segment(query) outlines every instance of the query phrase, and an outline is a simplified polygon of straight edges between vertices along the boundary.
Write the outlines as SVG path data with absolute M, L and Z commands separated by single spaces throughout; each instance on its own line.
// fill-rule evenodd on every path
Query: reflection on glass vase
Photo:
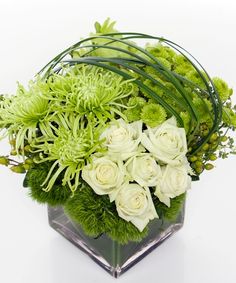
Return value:
M 48 207 L 49 225 L 75 245 L 91 257 L 96 262 L 114 277 L 118 277 L 143 258 L 166 239 L 177 231 L 183 226 L 185 205 L 184 203 L 178 214 L 174 220 L 170 221 L 168 220 L 156 219 L 150 222 L 148 235 L 139 243 L 133 242 L 123 245 L 111 239 L 104 234 L 103 234 L 97 238 L 90 237 L 85 234 L 80 226 L 71 220 L 64 212 L 63 207 Z

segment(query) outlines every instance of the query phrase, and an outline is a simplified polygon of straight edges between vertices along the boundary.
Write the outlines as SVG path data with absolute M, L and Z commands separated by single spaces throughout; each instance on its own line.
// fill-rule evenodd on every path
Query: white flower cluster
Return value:
M 82 178 L 89 184 L 96 194 L 101 195 L 109 195 L 111 202 L 115 201 L 118 214 L 122 219 L 132 222 L 141 232 L 151 219 L 158 218 L 158 216 L 154 206 L 149 187 L 153 187 L 155 195 L 164 203 L 170 207 L 170 199 L 175 197 L 185 192 L 190 186 L 191 179 L 188 173 L 188 163 L 186 157 L 187 149 L 185 129 L 177 127 L 176 119 L 172 117 L 156 128 L 152 128 L 142 131 L 142 121 L 133 122 L 128 124 L 124 120 L 120 119 L 110 123 L 109 127 L 105 129 L 101 137 L 107 150 L 106 155 L 100 156 L 95 154 L 92 158 L 92 162 L 83 168 L 82 174 Z

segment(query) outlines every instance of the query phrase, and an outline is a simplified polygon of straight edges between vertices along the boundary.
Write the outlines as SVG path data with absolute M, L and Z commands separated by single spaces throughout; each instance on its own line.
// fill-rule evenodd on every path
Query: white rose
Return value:
M 114 157 L 121 158 L 119 159 L 125 160 L 137 152 L 139 145 L 141 141 L 142 131 L 142 122 L 140 121 L 135 122 L 128 124 L 124 120 L 120 119 L 111 123 L 111 125 L 101 134 L 101 139 L 105 139 L 105 145 L 108 149 L 108 154 L 110 154 Z
M 159 126 L 155 128 L 149 128 L 143 133 L 142 140 L 142 145 L 157 158 L 157 160 L 162 162 L 166 164 L 177 165 L 181 164 L 183 161 L 187 152 L 187 148 L 186 135 L 184 128 L 178 128 L 177 123 L 175 117 L 172 117 Z
M 169 207 L 170 207 L 170 199 L 178 196 L 184 193 L 190 188 L 191 184 L 191 179 L 189 175 L 188 174 L 186 166 L 182 165 L 183 166 L 177 166 L 165 165 L 167 166 L 162 166 L 162 177 L 161 181 L 157 184 L 156 190 L 154 194 L 158 197 L 160 201 L 164 203 Z
M 137 184 L 124 184 L 120 190 L 115 200 L 117 211 L 119 216 L 125 220 L 132 223 L 141 231 L 145 228 L 149 221 L 155 218 L 158 218 L 158 216 L 154 206 L 150 192 L 147 187 L 143 188 Z
M 99 158 L 94 158 L 91 164 L 85 166 L 82 170 L 82 178 L 88 183 L 95 193 L 99 195 L 103 195 L 108 194 L 111 202 L 114 201 L 120 187 L 124 181 L 125 169 L 122 161 L 113 162 L 109 157 L 101 157 Z
M 131 179 L 131 181 L 136 181 L 139 185 L 143 187 L 145 186 L 149 187 L 156 186 L 158 182 L 162 175 L 160 166 L 157 164 L 155 159 L 153 158 L 151 154 L 147 153 L 142 153 L 130 158 L 127 162 L 127 171 L 129 172 Z

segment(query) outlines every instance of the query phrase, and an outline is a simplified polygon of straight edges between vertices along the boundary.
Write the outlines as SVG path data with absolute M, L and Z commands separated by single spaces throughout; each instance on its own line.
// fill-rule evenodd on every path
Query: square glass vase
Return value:
M 117 278 L 151 252 L 165 240 L 176 232 L 182 227 L 184 222 L 185 205 L 184 203 L 181 209 L 175 219 L 171 221 L 160 219 L 152 220 L 149 224 L 149 231 L 147 236 L 139 242 L 131 242 L 123 245 L 111 239 L 105 234 L 95 238 L 86 235 L 78 224 L 73 222 L 65 213 L 62 207 L 48 207 L 48 214 L 50 226 L 88 255 L 103 268 L 113 276 Z

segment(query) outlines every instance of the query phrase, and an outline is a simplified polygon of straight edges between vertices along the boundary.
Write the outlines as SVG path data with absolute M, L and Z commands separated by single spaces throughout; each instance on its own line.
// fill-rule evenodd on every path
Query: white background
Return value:
M 122 31 L 132 31 L 143 32 L 168 38 L 182 45 L 198 58 L 212 76 L 220 76 L 236 89 L 235 67 L 236 59 L 236 41 L 235 37 L 236 23 L 236 7 L 233 0 L 217 1 L 189 1 L 149 0 L 141 1 L 69 0 L 65 1 L 47 0 L 34 1 L 20 0 L 0 0 L 0 93 L 14 93 L 17 80 L 24 84 L 33 77 L 35 73 L 55 55 L 93 30 L 93 24 L 96 20 L 103 21 L 108 16 L 117 21 L 117 28 Z M 188 196 L 185 227 L 120 278 L 119 282 L 126 282 L 197 283 L 233 283 L 236 279 L 236 191 L 235 180 L 236 158 L 233 156 L 226 161 L 217 161 L 215 170 L 203 175 L 200 182 L 195 182 Z M 48 226 L 46 208 L 35 203 L 27 196 L 27 189 L 22 187 L 23 176 L 11 173 L 6 168 L 0 167 L 0 282 L 9 283 L 68 283 L 115 282 L 115 280 L 92 261 Z M 2 142 L 0 147 L 1 155 L 7 147 Z

